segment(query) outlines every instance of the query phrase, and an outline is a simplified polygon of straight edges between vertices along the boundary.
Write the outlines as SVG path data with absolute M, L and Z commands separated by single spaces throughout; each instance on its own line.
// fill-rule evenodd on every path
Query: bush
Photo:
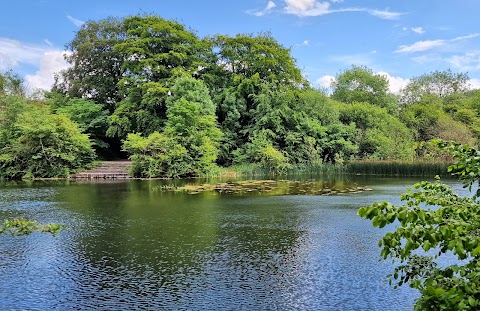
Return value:
M 64 177 L 91 162 L 95 157 L 89 137 L 81 132 L 77 125 L 64 115 L 55 115 L 50 113 L 47 107 L 25 102 L 25 99 L 15 98 L 6 99 L 8 113 L 6 118 L 0 121 L 0 170 L 0 176 L 9 179 Z

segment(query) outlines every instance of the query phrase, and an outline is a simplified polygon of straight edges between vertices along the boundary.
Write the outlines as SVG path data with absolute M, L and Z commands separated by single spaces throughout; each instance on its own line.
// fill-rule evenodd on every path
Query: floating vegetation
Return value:
M 206 192 L 224 194 L 258 194 L 281 195 L 297 195 L 301 194 L 308 195 L 337 195 L 355 193 L 359 193 L 372 190 L 371 188 L 360 186 L 341 183 L 334 183 L 323 181 L 314 180 L 300 181 L 278 180 L 251 180 L 247 181 L 239 181 L 218 183 L 188 184 L 181 186 L 170 186 L 166 185 L 155 188 L 155 190 L 166 191 L 185 192 L 192 195 L 198 194 Z

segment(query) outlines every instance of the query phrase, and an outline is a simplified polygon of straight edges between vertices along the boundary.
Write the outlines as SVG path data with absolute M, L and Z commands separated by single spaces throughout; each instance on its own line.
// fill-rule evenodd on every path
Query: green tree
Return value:
M 461 122 L 470 129 L 473 134 L 477 140 L 477 144 L 480 140 L 480 90 L 474 90 L 469 92 L 461 93 L 456 93 L 448 96 L 443 100 L 444 104 L 443 103 L 444 111 L 447 113 L 455 120 Z M 459 142 L 467 143 L 463 141 Z
M 191 176 L 193 169 L 193 164 L 188 154 L 187 149 L 171 138 L 161 133 L 155 132 L 144 138 L 139 134 L 128 134 L 127 138 L 124 142 L 123 146 L 123 150 L 130 154 L 130 158 L 132 161 L 131 172 L 134 176 L 151 178 L 158 177 L 166 177 L 171 178 Z
M 250 78 L 256 74 L 263 81 L 271 83 L 278 83 L 284 85 L 301 85 L 307 82 L 302 76 L 300 70 L 296 65 L 295 59 L 293 59 L 290 53 L 290 49 L 285 48 L 276 41 L 270 33 L 261 33 L 256 36 L 251 35 L 239 34 L 234 37 L 219 35 L 212 39 L 214 49 L 218 51 L 217 56 L 219 69 L 221 73 L 216 75 L 223 75 L 228 78 L 222 86 L 228 86 L 232 84 L 232 76 L 237 77 Z
M 416 148 L 417 156 L 426 156 L 426 155 L 443 157 L 443 155 L 435 151 L 435 149 L 427 148 L 426 142 L 433 139 L 451 140 L 460 142 L 466 144 L 474 144 L 476 141 L 474 134 L 470 128 L 474 129 L 473 119 L 469 121 L 468 117 L 473 115 L 463 113 L 463 124 L 461 117 L 463 112 L 468 110 L 456 108 L 454 113 L 452 105 L 449 106 L 450 113 L 445 112 L 443 108 L 445 104 L 443 99 L 435 95 L 426 94 L 417 102 L 403 108 L 400 113 L 400 118 L 414 133 L 415 140 L 420 148 Z
M 398 111 L 396 97 L 389 92 L 389 82 L 386 76 L 374 74 L 372 70 L 363 66 L 354 66 L 350 69 L 346 70 L 338 74 L 332 85 L 334 92 L 333 90 L 332 99 L 349 104 L 356 102 L 364 102 L 387 109 L 392 114 L 397 115 Z
M 48 103 L 52 108 L 53 113 L 58 114 L 63 114 L 69 117 L 73 121 L 78 124 L 83 133 L 88 134 L 93 146 L 97 153 L 106 154 L 109 147 L 109 140 L 106 136 L 106 131 L 108 127 L 108 111 L 101 104 L 97 104 L 92 101 L 86 99 L 65 97 L 57 93 L 50 93 L 48 96 Z
M 71 97 L 83 98 L 91 100 L 98 104 L 104 105 L 110 112 L 114 111 L 117 103 L 123 98 L 119 91 L 118 84 L 125 72 L 123 65 L 126 57 L 114 47 L 126 39 L 127 33 L 124 24 L 124 19 L 116 18 L 109 18 L 99 21 L 87 21 L 75 35 L 74 39 L 66 45 L 68 51 L 65 55 L 65 59 L 70 65 L 70 67 L 62 71 L 56 78 L 53 90 Z
M 110 118 L 110 126 L 107 133 L 111 136 L 125 137 L 128 132 L 140 132 L 147 135 L 153 132 L 163 129 L 167 113 L 166 100 L 170 89 L 174 84 L 176 79 L 186 73 L 195 76 L 200 76 L 207 63 L 208 56 L 211 52 L 209 43 L 199 39 L 195 34 L 184 26 L 174 21 L 168 21 L 156 16 L 136 16 L 128 17 L 122 22 L 126 32 L 126 38 L 114 46 L 114 51 L 120 54 L 123 60 L 122 65 L 123 75 L 118 85 L 123 98 Z
M 11 95 L 20 95 L 20 96 L 25 94 L 25 87 L 23 79 L 16 73 L 12 71 L 8 71 L 4 73 L 0 73 L 0 96 Z
M 343 125 L 339 119 L 339 114 L 332 102 L 318 91 L 309 89 L 303 90 L 291 87 L 276 86 L 270 87 L 267 83 L 255 98 L 256 108 L 254 112 L 254 118 L 255 122 L 251 127 L 249 134 L 250 139 L 256 140 L 259 135 L 270 142 L 272 146 L 282 152 L 290 163 L 335 162 L 349 157 L 357 150 L 351 142 L 354 132 L 353 127 Z
M 308 88 L 308 84 L 301 74 L 295 60 L 291 55 L 290 50 L 284 47 L 275 40 L 270 33 L 261 33 L 255 36 L 240 34 L 233 37 L 220 35 L 211 39 L 213 49 L 216 53 L 216 65 L 213 70 L 206 74 L 203 78 L 211 91 L 213 99 L 217 106 L 217 114 L 220 125 L 227 141 L 222 146 L 219 162 L 228 165 L 233 162 L 232 152 L 250 142 L 249 133 L 252 133 L 252 127 L 256 124 L 255 113 L 258 101 L 254 98 L 266 87 L 277 89 L 279 84 L 285 87 Z
M 241 163 L 257 163 L 270 174 L 281 174 L 286 173 L 287 169 L 291 167 L 288 157 L 284 153 L 273 146 L 270 137 L 272 132 L 266 131 L 261 131 L 251 136 L 251 141 L 245 145 L 242 149 L 235 152 L 236 156 L 236 162 Z
M 172 89 L 172 94 L 167 101 L 168 108 L 165 129 L 163 133 L 155 132 L 144 138 L 137 134 L 129 134 L 124 144 L 124 150 L 131 154 L 131 158 L 134 163 L 134 173 L 139 176 L 148 177 L 181 177 L 196 176 L 207 171 L 215 166 L 215 162 L 217 158 L 219 144 L 222 134 L 216 124 L 216 119 L 214 113 L 215 107 L 203 82 L 189 77 L 178 78 Z
M 386 109 L 367 103 L 354 103 L 350 104 L 339 104 L 340 114 L 340 119 L 344 124 L 356 127 L 356 133 L 354 141 L 358 146 L 358 150 L 357 157 L 361 158 L 386 159 L 411 159 L 413 156 L 413 150 L 414 144 L 412 132 L 397 118 L 388 113 Z
M 37 103 L 28 103 L 25 98 L 15 97 L 2 98 L 6 103 L 7 117 L 0 122 L 0 176 L 7 178 L 16 179 L 30 177 L 66 177 L 73 171 L 84 166 L 93 160 L 95 156 L 88 136 L 82 133 L 76 124 L 64 115 L 51 114 L 48 106 Z
M 450 70 L 444 71 L 436 71 L 416 77 L 412 78 L 405 88 L 402 90 L 400 99 L 403 104 L 410 104 L 418 102 L 426 95 L 434 95 L 443 98 L 456 93 L 463 93 L 469 90 L 469 76 L 465 73 L 455 73 Z
M 396 224 L 396 229 L 386 234 L 379 242 L 382 259 L 391 258 L 399 263 L 391 275 L 391 281 L 396 281 L 398 286 L 408 283 L 411 287 L 419 290 L 421 295 L 415 306 L 415 310 L 478 310 L 480 303 L 480 236 L 480 205 L 478 200 L 480 190 L 473 191 L 473 197 L 464 197 L 458 194 L 449 186 L 442 183 L 438 179 L 434 182 L 423 182 L 415 184 L 414 188 L 400 197 L 406 203 L 401 206 L 395 206 L 385 201 L 361 208 L 358 213 L 361 217 L 371 220 L 374 226 L 382 228 L 389 224 Z M 458 161 L 448 169 L 453 173 L 458 175 L 470 192 L 480 179 L 480 152 L 468 146 L 441 141 L 436 144 L 453 155 Z M 437 262 L 448 253 L 458 259 L 454 264 L 442 265 Z

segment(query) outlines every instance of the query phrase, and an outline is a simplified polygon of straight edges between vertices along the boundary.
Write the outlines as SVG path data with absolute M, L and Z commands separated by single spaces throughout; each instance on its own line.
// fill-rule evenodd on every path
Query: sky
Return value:
M 268 31 L 284 46 L 289 48 L 299 67 L 314 87 L 328 87 L 332 79 L 343 70 L 349 69 L 352 65 L 365 66 L 388 77 L 392 91 L 396 92 L 408 83 L 408 79 L 437 70 L 451 70 L 455 72 L 468 72 L 473 87 L 480 88 L 480 23 L 477 16 L 480 9 L 480 0 L 254 0 L 91 0 L 74 1 L 58 0 L 16 0 L 5 2 L 0 13 L 0 71 L 12 70 L 23 76 L 29 89 L 43 88 L 48 90 L 54 81 L 54 73 L 68 67 L 64 60 L 65 45 L 72 40 L 85 21 L 139 14 L 155 14 L 167 19 L 174 19 L 188 26 L 200 36 L 219 34 L 234 35 L 238 33 L 255 34 Z

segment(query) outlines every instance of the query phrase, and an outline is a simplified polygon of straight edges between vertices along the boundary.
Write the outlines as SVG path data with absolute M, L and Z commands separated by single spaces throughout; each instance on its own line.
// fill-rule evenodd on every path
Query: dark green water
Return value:
M 406 286 L 395 291 L 386 281 L 386 276 L 392 269 L 391 263 L 380 262 L 377 242 L 385 231 L 373 229 L 370 222 L 361 219 L 356 215 L 358 207 L 385 199 L 398 203 L 398 195 L 416 180 L 342 177 L 327 179 L 324 183 L 340 187 L 353 184 L 372 187 L 374 191 L 336 196 L 251 194 L 233 195 L 209 193 L 190 194 L 157 191 L 166 181 L 137 181 L 104 183 L 38 182 L 31 184 L 0 184 L 0 218 L 27 217 L 43 222 L 59 222 L 67 228 L 57 236 L 35 234 L 25 237 L 0 236 L 0 310 L 247 310 L 410 310 L 417 294 Z

